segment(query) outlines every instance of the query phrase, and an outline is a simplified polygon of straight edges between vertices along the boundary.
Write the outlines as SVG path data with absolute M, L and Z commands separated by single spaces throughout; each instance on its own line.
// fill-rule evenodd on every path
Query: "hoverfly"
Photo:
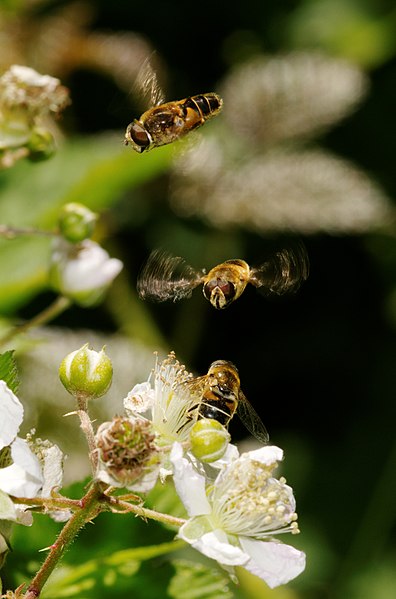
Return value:
M 180 257 L 173 256 L 162 250 L 154 250 L 150 255 L 138 279 L 137 287 L 140 298 L 158 302 L 170 300 L 176 301 L 185 298 L 191 297 L 193 289 L 203 283 L 203 294 L 216 309 L 223 309 L 239 298 L 249 282 L 265 294 L 280 294 L 296 291 L 302 282 L 307 279 L 309 272 L 309 260 L 304 246 L 300 243 L 294 247 L 286 248 L 275 253 L 259 266 L 251 268 L 244 260 L 238 259 L 228 260 L 214 267 L 206 274 L 204 270 L 197 270 L 190 266 Z
M 151 107 L 141 115 L 139 119 L 135 119 L 128 125 L 125 135 L 125 145 L 131 145 L 133 149 L 139 153 L 170 143 L 182 137 L 194 129 L 202 125 L 221 111 L 223 102 L 219 95 L 213 92 L 200 94 L 188 97 L 181 100 L 164 103 L 164 95 L 158 83 L 156 74 L 149 60 L 145 60 L 137 79 L 137 86 L 148 99 Z
M 253 407 L 246 398 L 240 387 L 240 380 L 238 371 L 235 365 L 225 360 L 217 360 L 211 364 L 206 375 L 198 377 L 182 383 L 197 400 L 196 404 L 189 410 L 191 417 L 214 419 L 227 428 L 236 412 L 247 429 L 256 439 L 265 444 L 269 441 L 269 435 L 263 423 Z

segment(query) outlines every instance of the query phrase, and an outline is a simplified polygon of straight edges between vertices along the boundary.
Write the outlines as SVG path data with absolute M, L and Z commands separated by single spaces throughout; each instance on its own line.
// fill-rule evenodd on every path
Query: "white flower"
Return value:
M 69 94 L 67 89 L 61 85 L 59 80 L 47 75 L 42 75 L 27 66 L 14 65 L 0 77 L 0 149 L 4 150 L 21 147 L 28 143 L 33 131 L 34 126 L 39 124 L 40 118 L 50 113 L 59 114 L 69 102 Z
M 43 479 L 40 464 L 37 458 L 30 449 L 27 442 L 17 436 L 21 424 L 23 419 L 23 407 L 19 400 L 9 388 L 4 381 L 0 381 L 0 449 L 5 450 L 8 446 L 10 450 L 8 458 L 9 465 L 5 464 L 4 467 L 0 467 L 0 489 L 8 494 L 24 497 L 32 497 L 36 496 L 43 484 Z
M 151 421 L 157 438 L 157 445 L 162 446 L 170 445 L 175 441 L 187 441 L 189 437 L 189 432 L 195 421 L 192 415 L 192 410 L 196 404 L 196 398 L 192 397 L 188 387 L 183 384 L 190 380 L 192 375 L 188 373 L 184 365 L 180 364 L 172 352 L 163 362 L 156 361 L 155 368 L 147 383 L 136 385 L 124 400 L 124 406 L 127 414 L 140 416 L 144 413 L 145 417 Z
M 244 454 L 224 467 L 219 473 L 213 484 L 206 488 L 205 479 L 183 455 L 182 447 L 175 442 L 171 454 L 176 489 L 191 518 L 180 529 L 178 535 L 198 550 L 227 568 L 238 565 L 243 567 L 263 579 L 272 588 L 290 581 L 305 569 L 305 554 L 297 549 L 273 539 L 273 535 L 288 532 L 298 532 L 295 502 L 292 490 L 283 478 L 278 480 L 272 476 L 272 472 L 284 455 L 282 450 L 272 445 Z
M 104 292 L 121 270 L 123 266 L 122 262 L 115 258 L 110 258 L 107 252 L 96 243 L 87 239 L 78 244 L 72 244 L 61 238 L 56 238 L 53 247 L 51 258 L 51 280 L 54 287 L 64 295 L 83 305 L 91 305 L 99 300 Z

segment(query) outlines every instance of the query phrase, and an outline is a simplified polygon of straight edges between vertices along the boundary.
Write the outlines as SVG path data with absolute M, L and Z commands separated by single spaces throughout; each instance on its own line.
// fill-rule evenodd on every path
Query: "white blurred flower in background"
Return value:
M 171 201 L 175 211 L 183 216 L 200 216 L 216 227 L 238 226 L 260 233 L 290 231 L 303 234 L 323 232 L 355 234 L 385 226 L 394 221 L 394 212 L 390 201 L 375 182 L 355 165 L 325 150 L 308 146 L 308 141 L 327 130 L 353 111 L 364 97 L 368 87 L 366 76 L 355 66 L 344 61 L 313 53 L 294 53 L 276 57 L 260 57 L 234 68 L 225 80 L 220 91 L 224 99 L 224 113 L 202 140 L 179 157 L 174 166 Z

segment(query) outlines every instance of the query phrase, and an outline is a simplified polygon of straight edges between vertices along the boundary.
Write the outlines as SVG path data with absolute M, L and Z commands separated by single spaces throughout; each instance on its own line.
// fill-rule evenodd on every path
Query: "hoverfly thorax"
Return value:
M 240 381 L 237 368 L 231 362 L 224 360 L 217 360 L 211 364 L 208 373 L 209 385 L 212 387 L 216 387 L 223 393 L 232 393 L 236 396 L 238 396 L 240 388 Z

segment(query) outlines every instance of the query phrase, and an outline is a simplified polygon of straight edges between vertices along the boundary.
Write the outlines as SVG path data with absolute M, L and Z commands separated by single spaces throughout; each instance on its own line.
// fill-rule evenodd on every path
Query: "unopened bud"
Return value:
M 206 418 L 201 418 L 193 426 L 190 432 L 191 453 L 200 461 L 208 463 L 213 462 L 223 457 L 227 449 L 231 437 L 227 430 L 217 420 Z
M 77 243 L 82 241 L 91 237 L 93 233 L 97 219 L 97 215 L 84 205 L 77 203 L 69 203 L 64 205 L 59 216 L 58 223 L 60 232 L 66 240 L 72 243 Z
M 87 343 L 83 347 L 67 355 L 62 362 L 59 369 L 59 377 L 66 390 L 73 395 L 88 398 L 98 398 L 105 394 L 111 385 L 113 370 L 111 361 L 105 353 L 104 348 L 99 352 L 89 349 Z
M 53 156 L 56 150 L 55 141 L 51 132 L 43 128 L 35 127 L 32 131 L 26 146 L 30 153 L 28 156 L 29 160 L 34 161 L 39 161 L 46 160 Z
M 153 432 L 151 422 L 141 418 L 130 418 L 115 417 L 112 421 L 103 423 L 98 429 L 96 436 L 96 442 L 99 452 L 100 471 L 98 478 L 115 486 L 127 487 L 139 479 L 152 469 L 157 467 L 158 461 L 158 450 L 155 444 L 155 436 Z

